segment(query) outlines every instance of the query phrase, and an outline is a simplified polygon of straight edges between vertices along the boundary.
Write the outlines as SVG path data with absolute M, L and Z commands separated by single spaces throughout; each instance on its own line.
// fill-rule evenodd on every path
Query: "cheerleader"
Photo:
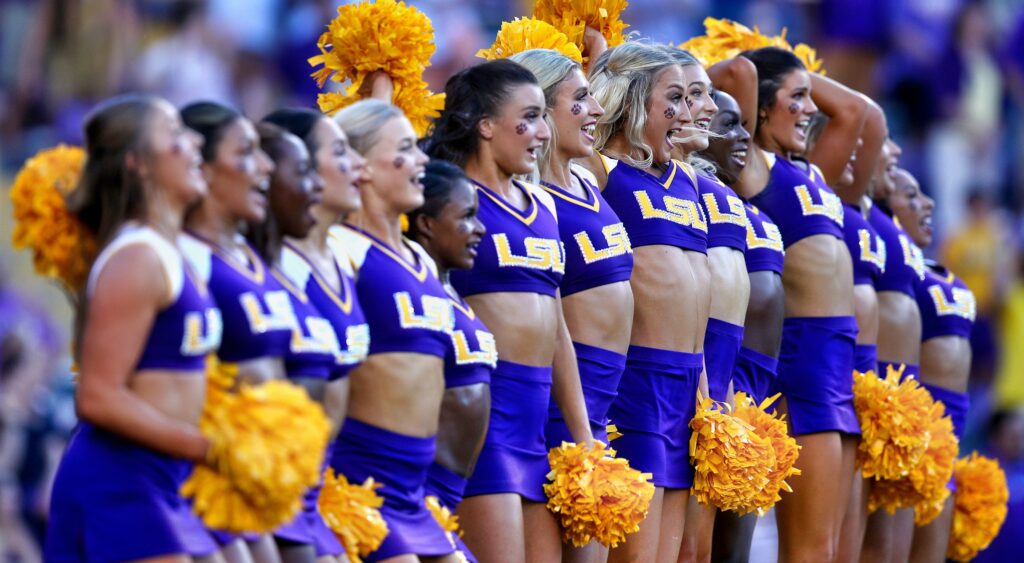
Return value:
M 485 230 L 477 215 L 479 206 L 476 190 L 459 167 L 445 161 L 432 161 L 427 165 L 424 177 L 424 204 L 408 215 L 409 236 L 423 247 L 436 264 L 437 274 L 448 294 L 454 312 L 453 348 L 445 363 L 445 395 L 442 403 L 435 459 L 427 474 L 426 494 L 435 496 L 441 505 L 454 512 L 464 496 L 468 478 L 472 474 L 486 435 L 490 411 L 490 375 L 497 365 L 498 355 L 494 337 L 469 305 L 451 286 L 449 271 L 472 268 Z M 476 560 L 459 537 L 454 537 L 458 548 L 471 562 Z
M 915 286 L 915 296 L 921 315 L 922 324 L 920 360 L 920 380 L 935 400 L 941 401 L 952 420 L 955 435 L 962 441 L 969 402 L 967 391 L 971 357 L 970 334 L 976 314 L 976 304 L 973 294 L 960 279 L 940 265 L 929 260 L 924 279 Z M 886 202 L 914 244 L 921 248 L 927 248 L 932 242 L 931 218 L 935 202 L 921 191 L 915 178 L 905 170 L 897 168 L 893 176 L 894 188 Z M 954 497 L 950 495 L 941 514 L 929 524 L 915 529 L 909 560 L 916 563 L 940 562 L 945 560 L 952 522 Z
M 79 422 L 60 463 L 53 486 L 44 558 L 53 562 L 151 560 L 182 561 L 216 554 L 217 547 L 177 491 L 195 464 L 205 462 L 210 444 L 197 427 L 205 396 L 205 355 L 219 346 L 222 319 L 204 284 L 192 275 L 175 244 L 186 210 L 202 198 L 208 188 L 199 167 L 201 139 L 182 125 L 178 112 L 161 98 L 119 97 L 99 105 L 85 120 L 87 158 L 81 180 L 68 202 L 69 209 L 95 237 L 101 252 L 93 263 L 78 313 L 77 354 L 80 369 L 75 403 Z
M 861 133 L 867 103 L 858 96 L 844 96 L 848 91 L 832 81 L 808 73 L 797 56 L 779 48 L 764 48 L 743 54 L 754 63 L 757 75 L 713 76 L 716 85 L 739 96 L 757 91 L 757 115 L 755 141 L 738 192 L 774 220 L 781 232 L 787 254 L 783 274 L 785 290 L 785 320 L 775 389 L 782 392 L 792 431 L 801 447 L 800 468 L 803 474 L 792 481 L 793 494 L 786 495 L 777 506 L 780 559 L 830 561 L 836 558 L 841 525 L 853 483 L 856 443 L 859 427 L 852 401 L 852 376 L 857 328 L 854 312 L 852 263 L 842 235 L 843 211 L 841 202 L 824 180 L 835 179 L 846 165 Z M 842 131 L 817 144 L 811 158 L 824 153 L 826 159 L 817 159 L 826 176 L 790 156 L 805 153 L 807 127 L 818 105 Z
M 256 384 L 286 376 L 284 359 L 296 323 L 290 297 L 266 264 L 240 232 L 241 225 L 262 223 L 267 215 L 267 191 L 273 163 L 260 146 L 260 140 L 253 124 L 233 109 L 212 102 L 199 102 L 182 109 L 183 123 L 203 137 L 203 174 L 209 186 L 209 194 L 186 216 L 186 232 L 179 237 L 179 244 L 192 270 L 207 285 L 223 316 L 225 332 L 217 354 L 219 361 L 237 367 L 237 381 Z M 280 560 L 270 534 L 236 536 L 214 531 L 214 537 L 222 546 L 222 552 L 229 561 L 246 561 L 250 558 L 262 563 L 272 563 Z
M 332 227 L 330 236 L 345 250 L 356 272 L 356 296 L 366 312 L 370 331 L 369 355 L 349 376 L 351 383 L 348 413 L 335 445 L 330 465 L 351 482 L 360 483 L 371 477 L 384 486 L 377 492 L 385 499 L 381 511 L 390 531 L 381 546 L 364 560 L 369 561 L 433 556 L 449 562 L 456 560 L 452 541 L 427 510 L 423 493 L 428 469 L 434 460 L 440 412 L 444 393 L 444 362 L 452 347 L 453 314 L 450 299 L 433 270 L 432 261 L 419 245 L 402 237 L 401 215 L 424 204 L 422 177 L 428 158 L 418 149 L 413 127 L 397 107 L 379 100 L 363 100 L 344 109 L 334 117 L 355 149 L 367 160 L 359 180 L 362 207 L 349 215 L 344 225 Z
M 565 270 L 565 258 L 552 197 L 540 187 L 513 180 L 514 175 L 531 173 L 551 132 L 543 118 L 546 106 L 543 93 L 532 73 L 510 60 L 495 60 L 466 69 L 453 76 L 446 85 L 446 106 L 425 145 L 432 157 L 453 162 L 463 168 L 479 192 L 480 218 L 487 230 L 472 270 L 451 271 L 451 284 L 464 297 L 495 336 L 500 361 L 491 377 L 492 403 L 488 435 L 458 511 L 465 530 L 464 540 L 481 561 L 558 561 L 561 556 L 561 538 L 556 518 L 545 506 L 544 481 L 549 470 L 545 434 L 548 404 L 553 395 L 575 443 L 591 444 L 592 438 L 571 338 L 562 311 L 559 289 Z
M 732 376 L 735 390 L 742 391 L 759 403 L 768 396 L 768 391 L 774 380 L 783 324 L 784 294 L 781 276 L 784 262 L 783 244 L 780 232 L 770 218 L 748 202 L 743 202 L 747 219 L 744 258 L 750 293 L 742 324 L 744 328 L 742 344 L 738 352 Z M 745 167 L 750 144 L 750 133 L 745 127 L 747 113 L 754 114 L 757 99 L 751 99 L 749 107 L 741 109 L 735 98 L 720 89 L 711 93 L 719 111 L 711 118 L 709 146 L 701 155 L 715 165 L 717 177 L 728 186 L 736 186 Z M 731 512 L 720 512 L 715 517 L 711 558 L 715 561 L 748 561 L 756 517 L 754 513 L 741 517 Z M 754 72 L 753 65 L 746 59 L 739 58 L 729 61 L 727 65 L 746 66 L 748 72 Z
M 690 421 L 695 414 L 697 390 L 703 367 L 702 347 L 710 302 L 710 275 L 707 254 L 707 226 L 699 206 L 697 190 L 687 171 L 670 157 L 674 141 L 690 118 L 685 102 L 686 86 L 682 69 L 666 50 L 636 42 L 620 45 L 604 53 L 593 65 L 589 76 L 595 97 L 605 110 L 597 124 L 595 145 L 603 154 L 587 162 L 604 187 L 603 197 L 624 223 L 634 249 L 634 270 L 629 284 L 636 299 L 626 365 L 609 417 L 624 435 L 615 442 L 615 449 L 638 470 L 651 473 L 656 490 L 647 519 L 636 534 L 611 554 L 611 561 L 675 561 L 679 552 L 693 470 L 689 459 Z

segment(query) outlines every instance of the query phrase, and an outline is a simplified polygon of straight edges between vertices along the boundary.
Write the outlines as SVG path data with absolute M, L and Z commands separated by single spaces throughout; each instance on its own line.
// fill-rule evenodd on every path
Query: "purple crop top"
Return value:
M 331 324 L 316 308 L 305 291 L 295 285 L 286 275 L 273 267 L 271 273 L 289 293 L 296 322 L 285 358 L 286 375 L 290 378 L 300 377 L 329 380 L 335 365 L 335 352 L 338 347 L 338 338 Z
M 499 195 L 487 187 L 475 182 L 479 196 L 479 218 L 487 230 L 480 244 L 473 268 L 469 270 L 454 270 L 449 273 L 452 286 L 464 297 L 492 292 L 524 292 L 555 296 L 565 273 L 565 251 L 559 233 L 555 204 L 542 188 L 514 180 L 514 188 L 524 191 L 529 204 L 526 210 L 521 212 L 510 205 Z
M 741 251 L 745 251 L 747 247 L 747 225 L 746 210 L 743 202 L 731 189 L 716 178 L 697 173 L 697 184 L 703 210 L 707 219 L 708 231 L 708 248 L 727 247 Z
M 122 228 L 96 259 L 90 273 L 86 292 L 91 295 L 98 276 L 109 259 L 126 246 L 138 244 L 147 246 L 156 252 L 162 264 L 170 286 L 172 304 L 157 313 L 135 369 L 140 370 L 153 369 L 204 372 L 206 356 L 219 346 L 222 335 L 222 323 L 221 314 L 204 284 L 194 279 L 177 248 L 149 227 L 131 223 Z
M 898 224 L 876 205 L 872 205 L 868 219 L 870 224 L 886 244 L 886 265 L 875 285 L 877 291 L 893 291 L 903 293 L 913 298 L 916 296 L 914 286 L 924 278 L 925 270 L 923 254 Z
M 460 387 L 490 381 L 490 374 L 497 367 L 498 356 L 495 338 L 467 303 L 461 298 L 452 298 L 451 302 L 454 314 L 454 329 L 452 333 L 453 346 L 451 352 L 446 358 L 445 373 L 446 388 Z
M 825 183 L 822 177 L 809 164 L 805 170 L 794 162 L 771 153 L 764 153 L 770 170 L 770 177 L 766 188 L 749 201 L 770 216 L 781 232 L 784 244 L 788 247 L 807 237 L 827 234 L 843 241 L 843 210 L 841 200 Z
M 602 157 L 608 172 L 608 181 L 603 193 L 604 198 L 625 225 L 634 248 L 650 245 L 667 245 L 707 254 L 708 228 L 698 196 L 695 178 L 685 166 L 673 160 L 660 178 L 635 168 L 624 162 Z
M 371 234 L 350 225 L 331 227 L 330 235 L 346 252 L 356 272 L 356 295 L 366 315 L 370 333 L 369 354 L 408 352 L 426 354 L 446 358 L 452 346 L 453 312 L 448 295 L 435 275 L 431 258 L 414 242 L 406 240 L 405 244 L 416 254 L 416 263 L 410 263 L 384 243 Z
M 184 234 L 179 237 L 179 247 L 197 275 L 206 282 L 222 314 L 225 330 L 217 355 L 224 362 L 235 363 L 265 357 L 282 357 L 287 353 L 296 321 L 289 294 L 269 271 L 265 263 L 247 243 L 242 244 L 249 264 L 239 265 L 232 259 L 226 258 L 210 244 L 192 235 Z
M 941 336 L 956 336 L 969 339 L 976 316 L 976 301 L 974 295 L 961 280 L 944 268 L 936 264 L 929 264 L 924 279 L 916 285 L 916 297 L 922 320 L 922 341 Z
M 747 231 L 745 259 L 748 273 L 763 271 L 771 271 L 782 275 L 785 251 L 781 233 L 778 228 L 767 214 L 763 213 L 755 206 L 749 202 L 745 202 L 747 220 Z
M 331 380 L 346 376 L 354 367 L 363 361 L 368 353 L 370 338 L 369 326 L 355 294 L 354 280 L 339 265 L 340 260 L 349 260 L 346 254 L 340 254 L 332 242 L 336 239 L 330 238 L 328 242 L 335 258 L 333 262 L 338 274 L 341 291 L 336 292 L 298 249 L 286 244 L 282 251 L 280 268 L 292 283 L 303 289 L 311 304 L 333 329 L 334 339 L 331 350 L 334 360 L 330 375 Z
M 844 231 L 845 241 L 853 260 L 853 269 L 854 285 L 875 285 L 879 277 L 885 269 L 886 257 L 886 244 L 864 217 L 859 207 L 844 202 Z
M 630 279 L 633 265 L 632 248 L 625 227 L 603 197 L 592 181 L 582 174 L 572 171 L 587 194 L 584 200 L 553 184 L 542 183 L 542 187 L 550 194 L 556 207 L 560 237 L 566 246 L 565 273 L 560 287 L 562 297 L 593 288 Z

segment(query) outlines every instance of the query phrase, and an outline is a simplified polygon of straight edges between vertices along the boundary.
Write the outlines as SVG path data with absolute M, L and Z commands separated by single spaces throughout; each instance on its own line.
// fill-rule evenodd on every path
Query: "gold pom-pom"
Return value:
M 575 43 L 571 42 L 567 36 L 547 22 L 532 18 L 517 18 L 510 22 L 503 22 L 490 49 L 480 49 L 475 56 L 489 60 L 506 58 L 521 52 L 532 49 L 548 49 L 556 51 L 582 64 L 582 55 L 580 49 Z
M 595 440 L 593 448 L 566 442 L 549 452 L 550 471 L 547 477 L 552 482 L 543 486 L 548 499 L 547 508 L 560 517 L 564 539 L 579 547 L 585 546 L 593 539 L 612 549 L 625 541 L 627 535 L 639 531 L 639 525 L 646 517 L 654 491 L 650 474 L 640 472 L 630 467 L 627 460 L 615 457 L 615 451 Z
M 803 63 L 806 68 L 809 72 L 818 73 L 824 76 L 825 72 L 823 68 L 823 61 L 817 58 L 816 50 L 805 43 L 799 43 L 793 47 L 792 51 Z
M 765 515 L 781 498 L 780 491 L 793 492 L 785 479 L 802 474 L 795 465 L 799 455 L 800 446 L 789 433 L 784 418 L 767 411 L 779 397 L 780 393 L 765 399 L 759 404 L 742 391 L 735 393 L 735 407 L 734 416 L 750 425 L 755 433 L 771 445 L 774 456 L 774 465 L 768 475 L 768 483 L 753 495 L 748 506 L 739 512 L 755 511 L 760 515 Z
M 947 550 L 947 557 L 959 561 L 968 561 L 974 558 L 978 552 L 985 549 L 998 534 L 1007 514 L 1007 504 L 1009 497 L 1005 473 L 996 461 L 973 452 L 970 456 L 957 461 L 955 467 L 956 489 L 952 530 Z
M 340 83 L 350 81 L 350 85 L 344 93 L 321 93 L 318 97 L 318 104 L 322 112 L 332 114 L 360 99 L 359 92 L 364 82 L 373 72 L 384 71 L 391 79 L 394 86 L 393 103 L 404 111 L 419 135 L 425 134 L 432 119 L 438 116 L 444 104 L 444 95 L 431 93 L 422 78 L 423 69 L 428 66 L 435 49 L 433 27 L 429 18 L 416 8 L 394 0 L 377 0 L 339 6 L 337 17 L 330 22 L 328 30 L 321 35 L 317 44 L 321 54 L 308 59 L 309 65 L 324 65 L 312 74 L 321 89 L 328 80 Z
M 901 379 L 904 366 L 896 369 L 889 365 L 888 372 L 883 380 L 873 370 L 866 373 L 854 372 L 853 381 L 854 404 L 862 433 L 857 452 L 857 460 L 865 478 L 887 479 L 892 480 L 906 476 L 918 462 L 928 446 L 929 440 L 928 428 L 930 423 L 928 415 L 933 401 L 929 393 L 913 378 Z
M 787 29 L 783 28 L 782 32 L 776 36 L 764 35 L 756 25 L 753 29 L 732 20 L 708 17 L 704 19 L 705 35 L 694 37 L 678 46 L 692 53 L 707 67 L 711 66 L 721 61 L 736 57 L 743 51 L 769 47 L 777 47 L 791 51 L 802 60 L 809 71 L 824 75 L 823 62 L 816 58 L 815 50 L 802 43 L 792 47 L 786 38 Z
M 461 537 L 462 533 L 458 524 L 458 516 L 454 515 L 448 507 L 442 505 L 437 497 L 432 495 L 425 496 L 425 505 L 430 512 L 434 519 L 444 531 L 452 546 L 456 547 L 455 537 Z
M 286 381 L 274 380 L 255 386 L 242 384 L 235 394 L 225 388 L 232 372 L 210 361 L 207 396 L 200 422 L 200 429 L 210 440 L 209 464 L 197 466 L 182 487 L 181 494 L 193 499 L 193 509 L 209 527 L 234 532 L 267 532 L 291 520 L 301 508 L 301 499 L 306 490 L 318 483 L 330 429 L 328 420 L 320 406 L 309 398 L 302 388 Z
M 32 251 L 34 268 L 38 274 L 57 280 L 70 295 L 76 295 L 84 285 L 97 250 L 94 237 L 66 208 L 65 198 L 76 188 L 86 160 L 85 152 L 80 148 L 63 144 L 40 152 L 26 162 L 15 178 L 9 194 L 13 204 L 14 225 L 12 240 L 14 249 L 28 249 Z
M 561 31 L 583 51 L 584 47 L 583 42 L 584 27 L 589 27 L 601 33 L 610 47 L 614 47 L 626 41 L 625 30 L 628 26 L 621 20 L 621 14 L 628 6 L 627 0 L 536 0 L 533 17 L 548 22 Z
M 728 412 L 709 398 L 701 398 L 694 417 L 690 422 L 692 431 L 689 448 L 695 471 L 692 493 L 700 503 L 714 506 L 724 511 L 749 512 L 753 499 L 769 482 L 769 476 L 775 464 L 775 453 L 771 443 L 756 433 L 752 425 Z
M 622 433 L 618 429 L 616 425 L 612 423 L 608 423 L 606 426 L 606 431 L 609 442 L 621 437 Z
M 336 474 L 331 468 L 327 468 L 324 475 L 324 481 L 318 501 L 318 509 L 326 524 L 335 534 L 344 547 L 350 563 L 360 563 L 364 557 L 377 550 L 388 534 L 388 527 L 379 510 L 384 500 L 374 491 L 383 486 L 370 478 L 360 485 L 351 484 L 343 474 Z

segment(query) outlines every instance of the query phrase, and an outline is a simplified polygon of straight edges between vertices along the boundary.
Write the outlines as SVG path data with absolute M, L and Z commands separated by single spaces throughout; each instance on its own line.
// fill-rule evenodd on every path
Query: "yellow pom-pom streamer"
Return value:
M 896 370 L 890 365 L 886 376 L 883 380 L 873 370 L 866 373 L 854 372 L 853 381 L 854 404 L 862 432 L 862 436 L 858 446 L 857 460 L 865 478 L 888 479 L 898 479 L 908 474 L 912 468 L 918 464 L 928 445 L 929 410 L 933 402 L 929 393 L 913 378 L 907 378 L 900 382 L 905 365 Z
M 947 558 L 959 561 L 969 561 L 988 546 L 999 532 L 1007 514 L 1007 504 L 1009 497 L 1005 473 L 996 461 L 973 452 L 970 456 L 957 461 L 955 467 L 956 489 L 952 530 L 947 550 Z
M 549 23 L 562 32 L 583 51 L 584 26 L 597 30 L 602 34 L 610 47 L 614 47 L 626 41 L 625 30 L 628 26 L 621 19 L 621 15 L 628 5 L 627 0 L 537 0 L 534 7 L 534 17 Z
M 788 477 L 800 475 L 800 470 L 794 466 L 799 456 L 800 447 L 794 438 L 790 436 L 784 418 L 767 411 L 780 396 L 779 394 L 765 399 L 759 404 L 743 392 L 736 392 L 734 400 L 735 406 L 734 416 L 750 425 L 755 433 L 771 445 L 774 455 L 774 465 L 768 475 L 768 483 L 753 495 L 749 505 L 739 512 L 755 511 L 760 515 L 766 514 L 781 498 L 780 491 L 793 492 L 786 480 Z
M 234 532 L 267 532 L 291 520 L 301 508 L 301 496 L 318 483 L 329 434 L 329 423 L 320 406 L 311 400 L 302 388 L 286 381 L 276 380 L 253 386 L 242 384 L 236 393 L 230 392 L 232 371 L 214 362 L 210 362 L 207 398 L 200 421 L 200 429 L 211 442 L 208 465 L 197 466 L 182 487 L 181 494 L 193 499 L 193 509 L 209 527 Z
M 754 498 L 769 482 L 769 476 L 775 464 L 775 453 L 771 443 L 756 433 L 753 426 L 728 412 L 709 398 L 700 398 L 694 418 L 689 422 L 692 431 L 689 448 L 695 471 L 692 493 L 700 503 L 714 506 L 722 510 L 743 513 L 749 512 Z
M 337 474 L 329 467 L 324 473 L 324 482 L 318 502 L 318 508 L 326 524 L 335 534 L 344 547 L 350 563 L 360 563 L 364 557 L 377 550 L 388 534 L 388 527 L 379 510 L 384 500 L 374 491 L 382 486 L 369 478 L 361 485 L 351 484 L 343 474 Z
M 448 507 L 442 505 L 437 497 L 432 495 L 425 496 L 425 505 L 435 520 L 444 531 L 452 547 L 457 547 L 455 537 L 461 537 L 462 533 L 459 528 L 458 521 L 458 517 L 454 515 Z M 465 557 L 459 550 L 458 555 Z
M 430 59 L 435 50 L 433 26 L 428 17 L 416 8 L 394 0 L 378 0 L 343 5 L 338 8 L 338 14 L 318 40 L 319 55 L 310 58 L 308 62 L 313 66 L 324 65 L 312 74 L 321 88 L 329 80 L 341 83 L 351 81 L 350 85 L 344 93 L 320 93 L 317 104 L 324 113 L 332 114 L 360 99 L 359 92 L 367 78 L 376 71 L 384 71 L 391 79 L 394 86 L 393 103 L 404 111 L 419 135 L 425 134 L 433 118 L 438 116 L 444 105 L 444 95 L 431 93 L 422 78 L 423 69 L 430 65 Z
M 609 442 L 621 437 L 622 433 L 620 432 L 615 424 L 610 423 L 606 425 L 606 431 Z
M 575 43 L 571 42 L 567 36 L 547 22 L 531 18 L 517 18 L 510 22 L 503 22 L 490 49 L 480 49 L 475 56 L 489 60 L 506 58 L 521 52 L 532 49 L 548 49 L 556 51 L 578 62 L 582 62 L 583 58 L 580 49 Z
M 86 158 L 85 152 L 79 147 L 61 145 L 40 152 L 26 162 L 15 178 L 9 194 L 13 204 L 14 224 L 12 242 L 15 249 L 31 249 L 35 271 L 40 275 L 57 280 L 69 295 L 76 295 L 84 285 L 97 250 L 94 237 L 66 208 L 65 199 L 77 186 Z
M 787 30 L 784 28 L 778 36 L 769 36 L 762 33 L 757 26 L 752 29 L 742 24 L 729 20 L 709 17 L 704 19 L 705 35 L 694 37 L 678 46 L 692 53 L 707 67 L 711 66 L 721 61 L 736 57 L 743 51 L 772 46 L 792 51 L 802 61 L 809 71 L 824 75 L 823 61 L 817 59 L 815 50 L 807 45 L 800 42 L 796 47 L 791 46 L 786 37 Z
M 547 507 L 560 518 L 564 539 L 581 548 L 594 538 L 603 545 L 613 548 L 625 541 L 627 535 L 636 532 L 647 514 L 654 490 L 650 474 L 640 472 L 630 467 L 627 460 L 615 457 L 615 451 L 596 440 L 593 448 L 566 442 L 548 452 L 551 471 L 547 477 L 552 482 L 543 486 L 548 499 Z

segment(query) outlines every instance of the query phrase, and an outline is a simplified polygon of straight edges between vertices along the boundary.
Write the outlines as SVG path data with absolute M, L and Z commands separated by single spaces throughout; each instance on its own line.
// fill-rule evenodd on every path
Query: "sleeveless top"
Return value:
M 841 200 L 825 183 L 820 174 L 809 164 L 806 170 L 790 160 L 771 153 L 764 153 L 771 173 L 766 188 L 749 201 L 770 216 L 779 229 L 786 247 L 790 246 L 807 237 L 818 235 L 829 235 L 843 241 L 843 210 Z
M 312 305 L 331 326 L 334 337 L 331 350 L 334 360 L 329 379 L 343 378 L 357 365 L 363 361 L 368 353 L 370 338 L 369 326 L 355 294 L 354 280 L 338 265 L 343 259 L 349 268 L 347 255 L 333 243 L 337 240 L 329 237 L 328 244 L 334 258 L 333 262 L 339 278 L 340 291 L 336 292 L 298 249 L 286 243 L 282 250 L 279 268 L 295 286 L 303 291 Z
M 92 266 L 87 285 L 87 295 L 92 295 L 100 273 L 109 260 L 119 251 L 130 245 L 143 245 L 152 249 L 159 258 L 170 289 L 171 304 L 157 313 L 135 368 L 137 370 L 155 369 L 204 372 L 206 355 L 220 346 L 223 328 L 221 314 L 205 284 L 195 279 L 184 261 L 178 248 L 149 227 L 135 223 L 129 223 L 124 226 L 104 248 Z
M 746 210 L 743 202 L 731 189 L 716 178 L 706 176 L 702 174 L 696 174 L 698 191 L 700 197 L 703 210 L 707 219 L 708 231 L 708 248 L 725 247 L 736 249 L 742 252 L 747 249 L 747 223 Z
M 854 285 L 869 285 L 874 286 L 885 268 L 887 250 L 885 243 L 864 217 L 861 210 L 858 206 L 844 203 L 844 235 L 846 244 L 853 260 L 853 269 Z
M 922 320 L 922 341 L 941 336 L 956 336 L 969 339 L 977 312 L 975 296 L 960 279 L 938 264 L 930 263 L 923 280 L 916 285 L 916 297 Z
M 706 254 L 708 245 L 708 227 L 699 200 L 695 179 L 682 164 L 674 160 L 670 162 L 664 174 L 659 178 L 633 167 L 629 164 L 601 156 L 608 172 L 608 181 L 602 195 L 624 224 L 634 248 L 649 245 L 667 245 Z
M 271 273 L 289 293 L 296 322 L 285 358 L 286 374 L 288 378 L 302 377 L 329 380 L 335 365 L 335 353 L 339 347 L 338 338 L 330 322 L 320 313 L 304 290 L 296 285 L 284 274 L 273 267 Z
M 767 214 L 763 213 L 755 206 L 749 202 L 745 202 L 747 220 L 746 245 L 745 259 L 748 273 L 763 271 L 771 271 L 782 275 L 785 251 L 781 233 L 778 228 Z
M 565 273 L 565 251 L 560 236 L 555 205 L 550 196 L 540 187 L 513 180 L 513 186 L 524 193 L 528 202 L 527 210 L 521 212 L 506 202 L 503 197 L 490 189 L 474 181 L 479 195 L 479 220 L 486 226 L 486 232 L 480 244 L 473 268 L 468 270 L 454 270 L 449 273 L 451 284 L 462 297 L 486 293 L 503 292 L 524 292 L 555 296 Z
M 900 226 L 877 205 L 872 205 L 868 219 L 871 225 L 884 242 L 886 247 L 886 265 L 876 284 L 876 291 L 897 291 L 916 299 L 914 286 L 924 278 L 925 270 L 923 254 Z
M 490 381 L 490 374 L 497 367 L 498 356 L 495 338 L 467 303 L 461 298 L 450 298 L 454 316 L 454 329 L 452 333 L 452 351 L 446 358 L 445 371 L 446 388 L 452 388 Z
M 369 354 L 390 353 L 420 353 L 446 358 L 452 346 L 453 315 L 452 306 L 447 293 L 434 273 L 432 260 L 417 243 L 407 240 L 403 241 L 416 255 L 415 263 L 411 263 L 372 234 L 350 225 L 331 227 L 330 234 L 335 242 L 347 251 L 356 279 L 356 296 L 364 311 L 370 332 Z
M 207 284 L 222 314 L 225 330 L 217 355 L 223 362 L 234 363 L 266 357 L 283 357 L 288 350 L 293 331 L 297 326 L 290 295 L 270 272 L 268 267 L 251 246 L 238 234 L 249 263 L 242 265 L 223 255 L 208 242 L 186 233 L 179 237 L 179 244 L 186 259 L 201 280 Z
M 633 265 L 632 248 L 625 227 L 603 197 L 586 172 L 573 170 L 573 174 L 581 184 L 587 196 L 580 198 L 561 187 L 553 184 L 542 182 L 541 186 L 552 198 L 556 208 L 560 237 L 566 248 L 565 273 L 560 285 L 562 297 L 593 288 L 630 279 Z

